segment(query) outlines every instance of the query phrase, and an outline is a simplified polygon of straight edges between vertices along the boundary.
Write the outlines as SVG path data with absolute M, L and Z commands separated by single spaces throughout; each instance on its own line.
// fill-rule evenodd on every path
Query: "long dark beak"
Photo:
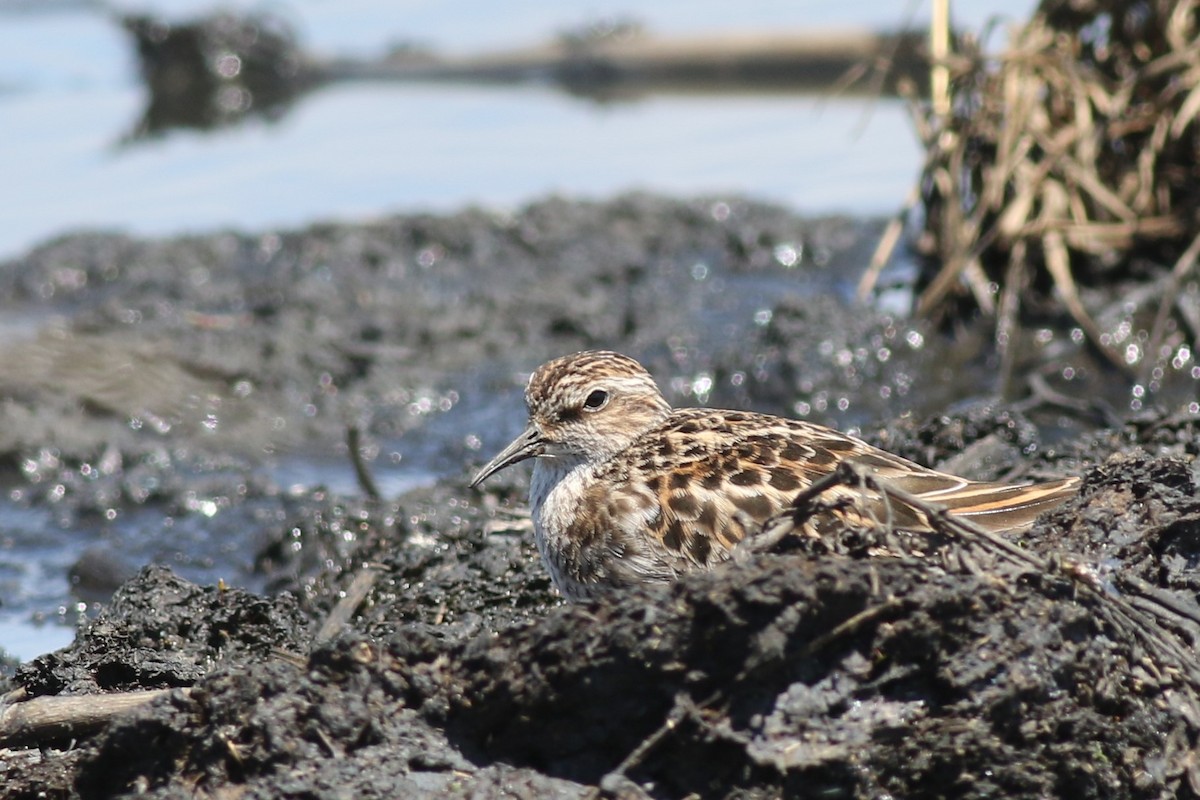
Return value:
M 493 474 L 507 467 L 524 460 L 541 455 L 544 451 L 545 444 L 536 428 L 532 423 L 511 443 L 498 454 L 479 471 L 470 483 L 470 487 L 476 487 Z

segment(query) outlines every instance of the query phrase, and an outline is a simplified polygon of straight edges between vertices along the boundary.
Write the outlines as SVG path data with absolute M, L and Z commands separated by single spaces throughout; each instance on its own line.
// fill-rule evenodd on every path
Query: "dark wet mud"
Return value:
M 847 220 L 806 220 L 746 201 L 675 201 L 636 195 L 606 203 L 543 202 L 508 217 L 476 212 L 278 233 L 145 241 L 107 235 L 68 236 L 0 267 L 4 304 L 32 321 L 6 344 L 0 447 L 9 499 L 17 508 L 46 509 L 66 538 L 151 515 L 161 522 L 122 535 L 158 544 L 131 552 L 103 535 L 78 564 L 96 595 L 73 645 L 10 668 L 0 720 L 0 780 L 5 796 L 618 797 L 1186 797 L 1200 794 L 1200 606 L 1200 423 L 1185 411 L 1146 411 L 1114 420 L 1018 392 L 1001 400 L 987 352 L 973 349 L 969 330 L 952 343 L 908 320 L 846 303 L 880 226 Z M 1081 495 L 1003 547 L 962 532 L 885 551 L 848 540 L 788 542 L 709 574 L 587 605 L 563 606 L 538 561 L 522 506 L 526 479 L 513 469 L 482 493 L 465 488 L 471 471 L 521 425 L 520 375 L 545 358 L 589 346 L 615 347 L 643 358 L 674 403 L 742 406 L 839 423 L 898 453 L 984 480 L 1084 474 Z M 270 464 L 313 451 L 346 463 L 348 427 L 362 430 L 365 468 L 386 477 L 391 451 L 428 475 L 422 486 L 398 495 L 279 486 Z M 76 695 L 102 700 L 152 688 L 169 691 L 102 724 L 8 727 L 12 709 Z M 1104 398 L 1119 411 L 1129 387 L 1055 338 L 1031 370 L 1082 373 L 1111 386 Z

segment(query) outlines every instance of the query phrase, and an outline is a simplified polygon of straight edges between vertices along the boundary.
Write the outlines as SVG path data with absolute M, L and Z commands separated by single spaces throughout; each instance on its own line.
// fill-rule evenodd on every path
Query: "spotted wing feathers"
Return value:
M 674 411 L 664 426 L 652 432 L 598 477 L 614 490 L 593 499 L 593 509 L 612 524 L 624 519 L 629 530 L 615 531 L 635 572 L 639 563 L 673 564 L 677 574 L 728 559 L 730 550 L 753 529 L 790 505 L 798 493 L 848 460 L 864 468 L 878 480 L 994 531 L 1026 528 L 1041 513 L 1068 499 L 1077 490 L 1077 478 L 1025 486 L 970 481 L 926 468 L 832 430 L 804 422 L 740 412 L 688 409 Z M 873 521 L 917 532 L 930 529 L 925 511 L 856 487 L 839 487 L 831 493 L 847 518 Z M 640 514 L 627 514 L 630 507 L 642 510 Z M 637 552 L 652 547 L 656 552 Z

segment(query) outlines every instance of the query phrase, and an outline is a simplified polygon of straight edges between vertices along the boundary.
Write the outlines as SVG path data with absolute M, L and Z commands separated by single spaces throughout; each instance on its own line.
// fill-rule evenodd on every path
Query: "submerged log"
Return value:
M 887 76 L 883 86 L 872 85 L 870 91 L 894 91 L 900 78 L 917 79 L 928 71 L 923 32 L 880 33 L 858 30 L 841 31 L 765 33 L 742 32 L 688 37 L 663 37 L 638 33 L 592 39 L 565 36 L 546 44 L 519 49 L 458 57 L 443 57 L 417 49 L 405 49 L 379 61 L 337 60 L 316 64 L 315 72 L 328 80 L 452 81 L 457 82 L 512 83 L 541 82 L 563 85 L 575 93 L 614 91 L 659 92 L 698 91 L 790 91 L 826 89 L 852 72 L 877 67 Z

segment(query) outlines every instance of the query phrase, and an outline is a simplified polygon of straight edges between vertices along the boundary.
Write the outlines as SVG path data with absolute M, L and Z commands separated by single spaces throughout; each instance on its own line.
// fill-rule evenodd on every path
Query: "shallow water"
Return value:
M 149 234 L 298 224 L 318 218 L 352 218 L 407 209 L 452 209 L 471 202 L 510 207 L 549 192 L 597 196 L 637 187 L 688 194 L 731 191 L 782 201 L 809 212 L 890 213 L 901 202 L 919 167 L 920 154 L 901 103 L 791 96 L 649 96 L 630 102 L 597 105 L 546 87 L 425 86 L 366 83 L 328 86 L 305 97 L 282 118 L 204 133 L 183 131 L 135 144 L 121 144 L 140 116 L 143 97 L 130 44 L 106 10 L 87 4 L 57 4 L 38 14 L 39 4 L 0 2 L 0 114 L 5 119 L 0 157 L 5 213 L 0 221 L 0 256 L 10 255 L 69 228 L 100 227 Z M 854 26 L 893 31 L 907 21 L 906 11 L 885 0 L 859 4 L 823 2 L 684 3 L 672 0 L 637 9 L 619 2 L 527 2 L 506 6 L 503 16 L 477 1 L 442 4 L 365 0 L 347 5 L 300 1 L 269 6 L 295 26 L 305 51 L 321 55 L 375 56 L 397 41 L 419 41 L 446 52 L 477 52 L 534 43 L 598 18 L 633 17 L 658 34 L 680 34 L 729 30 L 800 30 Z M 208 3 L 176 1 L 105 5 L 182 21 L 212 11 Z M 977 27 L 992 14 L 1023 12 L 997 0 L 955 2 L 962 26 Z M 222 7 L 259 8 L 256 2 L 234 2 Z M 916 3 L 913 25 L 929 12 Z

